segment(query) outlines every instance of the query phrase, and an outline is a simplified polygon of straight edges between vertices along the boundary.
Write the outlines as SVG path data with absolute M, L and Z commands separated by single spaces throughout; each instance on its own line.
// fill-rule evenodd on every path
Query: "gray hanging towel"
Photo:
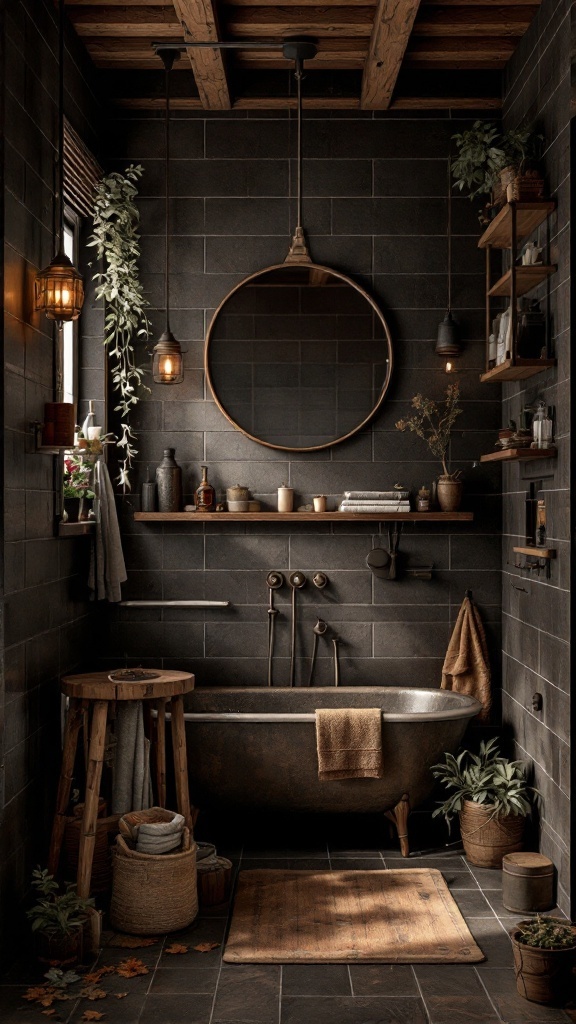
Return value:
M 118 702 L 115 726 L 116 740 L 112 800 L 112 814 L 123 814 L 135 810 L 147 809 L 151 805 L 149 760 L 150 745 L 144 734 L 143 706 L 141 701 Z
M 96 523 L 95 538 L 92 550 L 88 584 L 93 593 L 93 599 L 117 602 L 121 600 L 121 583 L 126 581 L 127 577 L 122 548 L 114 494 L 107 467 L 100 458 L 94 466 L 94 488 L 95 496 L 94 507 Z

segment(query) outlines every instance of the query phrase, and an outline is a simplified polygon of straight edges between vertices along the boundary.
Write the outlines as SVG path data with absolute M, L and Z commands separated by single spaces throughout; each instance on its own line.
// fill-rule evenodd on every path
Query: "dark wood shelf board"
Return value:
M 519 241 L 535 230 L 543 222 L 556 207 L 555 200 L 544 200 L 535 202 L 515 202 L 517 222 L 517 237 Z M 482 248 L 491 247 L 504 249 L 511 248 L 512 204 L 507 203 L 488 226 L 478 241 L 478 247 Z
M 322 513 L 306 512 L 292 512 L 288 513 L 272 512 L 252 512 L 240 513 L 220 512 L 206 513 L 184 512 L 169 513 L 155 512 L 134 512 L 134 520 L 145 522 L 217 522 L 221 523 L 232 522 L 329 522 L 352 521 L 374 522 L 385 521 L 430 522 L 444 522 L 473 521 L 473 512 L 445 512 L 437 511 L 421 513 L 417 512 L 364 513 L 342 512 L 335 511 Z
M 513 552 L 520 554 L 547 559 L 552 559 L 556 557 L 556 549 L 533 546 L 519 546 L 517 547 L 513 547 Z
M 64 522 L 60 521 L 58 525 L 58 536 L 62 538 L 80 536 L 90 536 L 94 534 L 95 530 L 95 520 L 76 522 Z
M 508 381 L 517 381 L 526 379 L 556 365 L 556 360 L 553 358 L 539 359 L 526 359 L 518 358 L 513 361 L 509 359 L 480 375 L 480 382 L 491 382 L 496 383 Z
M 516 296 L 523 296 L 536 287 L 557 270 L 557 265 L 538 264 L 529 266 L 518 266 L 514 268 L 516 279 Z M 490 289 L 487 294 L 491 297 L 506 296 L 511 296 L 512 269 L 508 269 Z
M 518 449 L 514 448 L 508 448 L 489 453 L 481 456 L 480 462 L 505 461 L 528 461 L 555 457 L 558 454 L 556 448 L 541 449 L 523 448 Z

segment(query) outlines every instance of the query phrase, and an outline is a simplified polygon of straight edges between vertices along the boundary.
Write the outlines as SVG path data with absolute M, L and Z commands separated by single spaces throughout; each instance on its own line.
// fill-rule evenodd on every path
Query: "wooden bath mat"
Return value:
M 429 869 L 312 871 L 262 869 L 240 871 L 230 931 L 223 960 L 233 963 L 350 963 L 359 961 L 377 963 L 473 963 L 485 958 L 474 940 L 439 870 Z

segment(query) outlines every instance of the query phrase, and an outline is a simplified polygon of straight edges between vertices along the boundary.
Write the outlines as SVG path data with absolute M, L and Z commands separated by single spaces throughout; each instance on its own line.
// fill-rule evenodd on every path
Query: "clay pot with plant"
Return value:
M 38 957 L 43 960 L 54 961 L 82 960 L 84 927 L 86 923 L 88 910 L 94 906 L 94 899 L 78 897 L 75 884 L 66 884 L 63 891 L 48 870 L 38 868 L 33 871 L 32 886 L 37 896 L 37 901 L 27 912 L 27 916 L 31 922 L 31 928 L 37 939 Z
M 501 131 L 495 123 L 476 120 L 471 128 L 452 137 L 458 152 L 451 166 L 456 188 L 462 191 L 466 189 L 471 200 L 483 195 L 491 197 L 480 218 L 484 223 L 507 201 L 541 198 L 543 190 L 543 181 L 537 167 L 543 140 L 542 136 L 531 131 L 524 125 L 508 131 Z
M 457 418 L 463 411 L 459 406 L 459 384 L 448 384 L 445 401 L 440 404 L 419 394 L 415 395 L 411 403 L 415 413 L 410 419 L 397 421 L 396 429 L 403 431 L 409 430 L 415 433 L 426 442 L 431 452 L 440 460 L 443 472 L 437 479 L 437 499 L 441 510 L 445 512 L 456 512 L 460 507 L 463 489 L 462 474 L 460 470 L 450 472 L 447 458 L 452 428 Z
M 518 993 L 529 1001 L 547 1004 L 562 1000 L 568 996 L 572 970 L 576 963 L 576 927 L 570 922 L 555 918 L 537 915 L 535 918 L 519 922 L 511 933 L 517 989 Z
M 445 761 L 432 767 L 433 774 L 451 793 L 433 813 L 433 817 L 443 815 L 449 827 L 454 817 L 458 814 L 462 841 L 467 859 L 476 866 L 501 869 L 503 855 L 522 850 L 525 820 L 531 813 L 530 794 L 537 797 L 538 791 L 528 785 L 523 762 L 509 760 L 500 755 L 497 739 L 493 738 L 487 742 L 481 741 L 478 755 L 465 749 L 457 757 L 445 752 Z

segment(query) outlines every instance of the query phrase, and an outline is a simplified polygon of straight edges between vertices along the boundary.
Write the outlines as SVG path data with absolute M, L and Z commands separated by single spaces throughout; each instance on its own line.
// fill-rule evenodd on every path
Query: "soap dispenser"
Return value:
M 553 421 L 549 414 L 549 410 L 543 400 L 540 400 L 537 405 L 537 409 L 532 424 L 533 441 L 531 447 L 538 449 L 546 449 L 553 446 Z

